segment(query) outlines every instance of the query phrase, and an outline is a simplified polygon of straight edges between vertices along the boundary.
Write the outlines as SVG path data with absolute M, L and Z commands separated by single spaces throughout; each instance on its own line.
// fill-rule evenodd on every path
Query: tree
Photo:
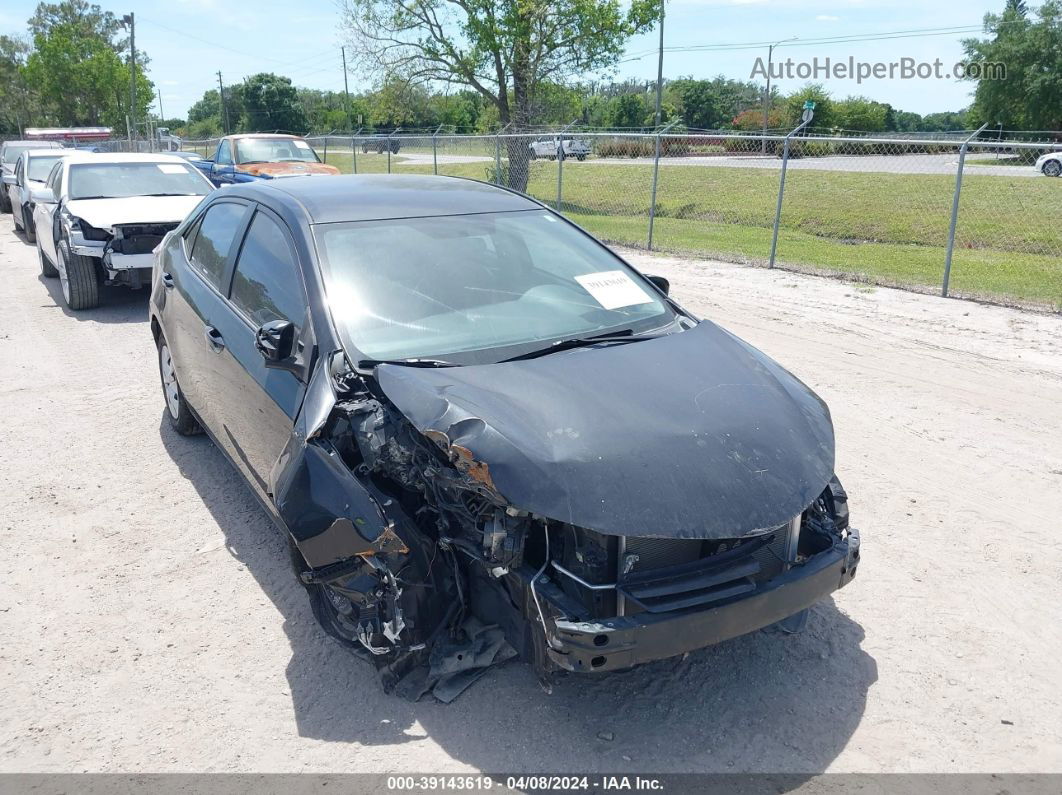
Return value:
M 299 101 L 298 93 L 289 78 L 270 73 L 258 73 L 247 78 L 235 89 L 240 97 L 242 108 L 240 119 L 240 128 L 247 132 L 277 131 L 299 134 L 307 133 L 309 127 L 306 115 Z
M 659 16 L 658 0 L 632 0 L 624 12 L 618 0 L 364 0 L 343 0 L 345 23 L 361 65 L 383 76 L 398 76 L 410 83 L 458 84 L 478 92 L 497 109 L 499 123 L 525 129 L 530 124 L 538 93 L 545 82 L 563 84 L 580 74 L 613 68 L 630 36 L 649 28 Z M 510 149 L 509 183 L 513 188 L 526 188 L 528 148 L 516 139 Z
M 970 110 L 971 123 L 1003 124 L 1005 128 L 1044 131 L 1062 131 L 1062 5 L 1056 0 L 1048 0 L 1035 11 L 1037 19 L 1029 20 L 1023 3 L 1008 3 L 1001 15 L 985 15 L 985 31 L 991 38 L 965 40 L 963 44 L 968 62 L 1005 67 L 1005 77 L 997 74 L 971 74 L 968 78 L 977 82 L 973 104 Z
M 28 87 L 39 99 L 41 115 L 62 125 L 107 125 L 122 130 L 130 110 L 130 67 L 119 54 L 129 49 L 128 41 L 117 38 L 122 26 L 113 14 L 83 0 L 65 0 L 59 3 L 40 3 L 28 23 L 35 47 L 20 71 Z M 139 118 L 145 118 L 155 96 L 153 84 L 147 79 L 143 69 L 137 68 L 134 113 Z M 147 63 L 147 57 L 137 50 L 138 68 Z
M 648 107 L 643 94 L 624 94 L 610 99 L 606 113 L 606 126 L 616 129 L 634 129 L 643 127 Z
M 836 103 L 834 108 L 837 125 L 844 131 L 861 132 L 880 132 L 894 129 L 895 122 L 893 109 L 889 105 L 871 100 L 865 97 L 857 96 L 847 98 Z M 816 117 L 820 111 L 816 106 Z
M 784 104 L 786 125 L 792 128 L 800 123 L 805 102 L 810 101 L 815 102 L 814 117 L 810 126 L 817 128 L 832 128 L 838 125 L 834 110 L 834 104 L 829 95 L 821 84 L 808 84 L 803 88 L 786 98 Z
M 0 133 L 21 137 L 20 132 L 25 126 L 31 115 L 31 105 L 35 106 L 36 102 L 30 95 L 22 71 L 31 48 L 28 42 L 20 38 L 0 34 Z

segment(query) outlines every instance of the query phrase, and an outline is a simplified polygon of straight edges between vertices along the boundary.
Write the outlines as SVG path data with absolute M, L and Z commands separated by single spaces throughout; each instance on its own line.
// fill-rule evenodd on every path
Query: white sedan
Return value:
M 100 285 L 124 285 L 136 289 L 150 283 L 154 249 L 168 232 L 177 226 L 214 187 L 196 167 L 176 156 L 144 154 L 82 154 L 61 159 L 52 169 L 43 188 L 32 192 L 38 252 L 43 275 L 60 278 L 64 302 L 74 311 L 97 307 Z
M 49 148 L 32 148 L 23 151 L 16 162 L 12 174 L 3 174 L 3 190 L 7 196 L 12 215 L 15 231 L 22 229 L 29 242 L 34 242 L 35 230 L 32 216 L 33 208 L 31 193 L 44 187 L 44 182 L 57 161 L 69 155 L 69 150 Z
M 1036 162 L 1036 169 L 1047 176 L 1056 177 L 1062 176 L 1062 152 L 1053 152 L 1042 155 Z

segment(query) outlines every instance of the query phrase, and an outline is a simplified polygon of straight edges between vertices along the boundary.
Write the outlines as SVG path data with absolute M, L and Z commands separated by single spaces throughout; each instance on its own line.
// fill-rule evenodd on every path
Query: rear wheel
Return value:
M 1041 169 L 1046 176 L 1057 177 L 1062 173 L 1062 161 L 1056 160 L 1048 160 Z
M 197 435 L 202 432 L 202 428 L 193 415 L 184 398 L 179 386 L 168 345 L 164 337 L 160 333 L 157 342 L 160 376 L 170 424 L 178 434 L 185 436 Z
M 57 263 L 64 301 L 71 310 L 78 311 L 97 307 L 99 303 L 99 282 L 95 262 L 92 258 L 70 253 L 66 243 L 62 240 L 57 247 Z
M 41 241 L 37 238 L 36 245 L 41 271 L 45 277 L 52 278 L 59 276 L 59 272 L 44 253 L 41 245 Z
M 33 221 L 32 214 L 27 207 L 23 207 L 22 212 L 23 221 L 22 226 L 27 239 L 30 242 L 34 242 L 36 238 L 35 231 L 35 226 Z

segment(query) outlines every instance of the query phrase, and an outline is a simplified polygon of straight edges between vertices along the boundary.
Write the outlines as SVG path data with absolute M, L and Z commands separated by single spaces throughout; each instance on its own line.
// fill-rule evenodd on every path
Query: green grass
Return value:
M 941 284 L 954 183 L 950 175 L 863 173 L 794 169 L 789 171 L 778 245 L 778 264 L 837 273 L 872 282 L 936 289 Z M 1062 311 L 1062 226 L 1057 223 L 1057 208 L 1062 197 L 1062 180 L 1035 180 L 1023 177 L 968 174 L 964 182 L 950 283 L 954 293 L 1005 301 L 1031 303 Z M 765 169 L 665 165 L 660 168 L 653 248 L 674 252 L 763 262 L 768 260 L 779 172 Z M 567 161 L 564 165 L 563 212 L 595 234 L 611 242 L 642 247 L 646 245 L 652 174 L 651 165 Z M 535 161 L 527 192 L 552 206 L 556 199 L 557 162 Z M 403 156 L 432 150 L 416 147 L 391 156 L 392 173 L 432 173 L 431 163 L 410 163 Z M 486 179 L 493 163 L 440 164 L 439 173 Z M 357 152 L 358 173 L 386 173 L 388 156 Z M 351 174 L 353 162 L 350 152 L 332 150 L 326 161 Z

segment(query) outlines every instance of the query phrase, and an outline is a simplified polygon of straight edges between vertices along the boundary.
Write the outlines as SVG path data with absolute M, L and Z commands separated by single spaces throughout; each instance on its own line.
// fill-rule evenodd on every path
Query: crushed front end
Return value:
M 437 429 L 419 429 L 381 393 L 361 388 L 318 412 L 320 425 L 293 436 L 303 448 L 292 451 L 278 493 L 284 496 L 281 512 L 302 517 L 295 537 L 301 578 L 310 590 L 316 615 L 330 633 L 354 646 L 376 663 L 391 688 L 418 666 L 435 669 L 438 648 L 463 642 L 475 653 L 474 642 L 461 638 L 470 618 L 480 627 L 496 627 L 511 654 L 487 659 L 514 657 L 533 663 L 541 675 L 557 669 L 580 672 L 610 671 L 687 652 L 772 624 L 799 612 L 853 579 L 859 560 L 859 537 L 848 525 L 847 497 L 836 478 L 789 523 L 739 537 L 700 539 L 605 534 L 546 517 L 512 504 L 496 485 L 489 465 L 460 442 L 478 426 L 474 420 Z
M 167 233 L 178 226 L 178 222 L 117 224 L 107 229 L 102 229 L 91 226 L 83 219 L 71 219 L 68 230 L 72 253 L 97 259 L 103 284 L 110 286 L 122 285 L 135 289 L 150 285 L 155 250 Z

